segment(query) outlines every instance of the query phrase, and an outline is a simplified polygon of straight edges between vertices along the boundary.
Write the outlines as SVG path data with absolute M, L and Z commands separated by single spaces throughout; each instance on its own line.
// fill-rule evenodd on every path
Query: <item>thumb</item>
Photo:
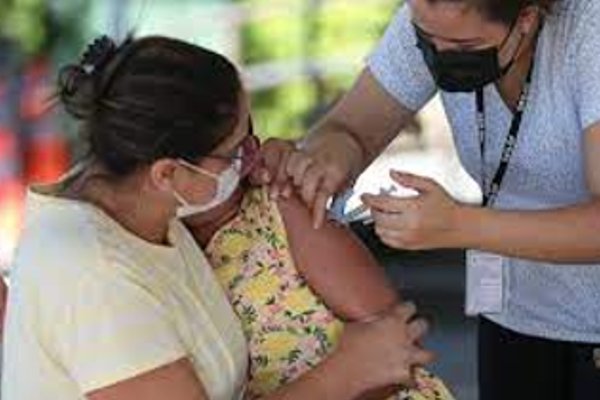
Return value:
M 272 179 L 271 173 L 265 166 L 261 165 L 256 165 L 249 173 L 248 177 L 251 184 L 256 186 L 267 185 L 271 183 Z
M 432 179 L 412 174 L 396 171 L 391 171 L 390 175 L 393 180 L 400 185 L 407 188 L 415 190 L 420 193 L 426 193 L 434 190 L 438 188 L 437 183 L 432 180 Z

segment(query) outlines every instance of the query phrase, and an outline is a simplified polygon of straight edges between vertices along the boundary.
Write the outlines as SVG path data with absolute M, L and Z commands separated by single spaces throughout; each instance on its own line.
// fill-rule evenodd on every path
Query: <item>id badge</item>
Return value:
M 465 311 L 468 316 L 475 316 L 481 314 L 494 314 L 503 312 L 504 300 L 504 283 L 503 257 L 499 255 L 475 250 L 467 250 L 467 278 Z

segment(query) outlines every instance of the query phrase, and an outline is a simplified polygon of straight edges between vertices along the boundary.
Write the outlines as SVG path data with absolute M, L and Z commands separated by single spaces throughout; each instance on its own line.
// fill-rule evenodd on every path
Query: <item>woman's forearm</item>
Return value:
M 415 113 L 399 102 L 386 91 L 372 74 L 369 69 L 365 68 L 358 78 L 353 87 L 344 95 L 324 118 L 312 128 L 306 140 L 318 142 L 320 137 L 331 135 L 340 138 L 345 135 L 347 147 L 358 153 L 356 149 L 360 149 L 361 159 L 356 162 L 361 164 L 356 166 L 361 171 L 367 167 L 411 121 Z
M 350 400 L 358 398 L 367 389 L 363 384 L 359 378 L 360 374 L 355 374 L 351 369 L 349 363 L 345 362 L 342 356 L 334 353 L 314 368 L 303 375 L 292 383 L 284 386 L 272 394 L 262 398 L 261 400 L 328 400 L 332 399 L 341 400 Z
M 471 207 L 463 207 L 458 218 L 460 225 L 457 229 L 456 246 L 484 250 L 509 256 L 547 262 L 566 263 L 588 263 L 600 262 L 600 198 L 584 204 L 560 209 L 544 211 L 501 211 Z
M 407 125 L 413 115 L 410 111 L 405 111 L 400 123 L 397 123 L 393 126 L 380 127 L 380 129 L 375 132 L 372 126 L 368 127 L 362 127 L 356 126 L 339 114 L 333 113 L 325 118 L 321 123 L 313 127 L 305 140 L 307 143 L 314 142 L 315 146 L 319 145 L 321 139 L 327 136 L 331 136 L 339 144 L 341 148 L 347 149 L 360 156 L 356 161 L 358 170 L 362 171 L 368 167 L 387 147 L 399 134 L 402 129 Z

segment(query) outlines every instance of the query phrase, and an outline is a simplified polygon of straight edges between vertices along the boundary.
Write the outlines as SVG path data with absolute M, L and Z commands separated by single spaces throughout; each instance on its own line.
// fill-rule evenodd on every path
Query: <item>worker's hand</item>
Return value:
M 396 307 L 381 318 L 375 321 L 367 323 L 350 323 L 345 326 L 340 342 L 332 355 L 334 359 L 342 359 L 346 377 L 352 379 L 354 385 L 359 380 L 364 389 L 374 389 L 399 384 L 408 387 L 416 387 L 414 368 L 431 363 L 435 357 L 432 353 L 422 348 L 419 344 L 428 331 L 428 325 L 426 321 L 420 318 L 415 318 L 416 309 L 413 303 L 405 303 Z
M 430 179 L 406 173 L 392 172 L 390 177 L 401 186 L 417 191 L 419 195 L 409 198 L 400 198 L 390 195 L 363 195 L 362 199 L 365 204 L 370 207 L 375 224 L 376 233 L 384 243 L 393 248 L 415 250 L 437 248 L 447 248 L 456 247 L 458 238 L 457 233 L 460 221 L 459 214 L 463 206 L 458 203 L 437 183 Z
M 287 167 L 288 161 L 295 148 L 295 142 L 287 140 L 273 138 L 267 140 L 261 147 L 261 156 L 258 164 L 252 171 L 250 175 L 250 180 L 253 185 L 268 185 L 270 195 L 274 200 L 281 195 L 288 198 L 293 188 L 292 181 L 287 173 Z
M 253 181 L 271 185 L 271 194 L 275 197 L 280 194 L 289 195 L 291 182 L 303 201 L 312 211 L 315 228 L 320 228 L 325 218 L 327 204 L 330 198 L 351 185 L 361 169 L 364 154 L 353 138 L 344 133 L 329 132 L 309 139 L 301 147 L 292 143 L 274 139 L 265 143 L 262 150 L 263 158 L 262 168 L 256 168 Z

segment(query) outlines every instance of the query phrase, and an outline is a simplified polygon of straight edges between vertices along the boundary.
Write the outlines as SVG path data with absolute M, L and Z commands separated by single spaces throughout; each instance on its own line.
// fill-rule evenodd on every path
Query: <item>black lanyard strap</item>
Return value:
M 483 88 L 476 91 L 476 106 L 477 112 L 476 117 L 479 136 L 481 163 L 481 182 L 483 193 L 483 207 L 492 206 L 496 200 L 500 190 L 511 159 L 515 149 L 525 108 L 528 102 L 532 78 L 533 66 L 533 61 L 532 61 L 515 111 L 509 131 L 507 135 L 498 167 L 490 184 L 488 185 L 485 166 L 486 162 L 486 136 L 487 128 L 485 118 L 485 105 Z

